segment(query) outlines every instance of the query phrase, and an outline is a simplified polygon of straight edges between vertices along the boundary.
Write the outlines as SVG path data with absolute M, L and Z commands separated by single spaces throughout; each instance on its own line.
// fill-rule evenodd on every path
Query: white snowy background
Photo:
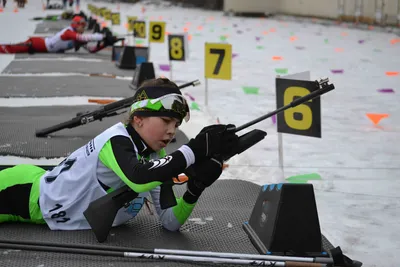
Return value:
M 243 179 L 259 184 L 278 183 L 293 175 L 316 173 L 323 179 L 309 182 L 314 184 L 320 222 L 323 234 L 336 246 L 340 246 L 347 256 L 364 262 L 364 266 L 399 266 L 400 236 L 400 200 L 399 196 L 400 156 L 400 76 L 386 76 L 387 71 L 400 72 L 400 42 L 392 44 L 391 40 L 400 38 L 394 34 L 352 29 L 339 26 L 324 26 L 310 22 L 304 23 L 275 18 L 262 19 L 252 18 L 224 17 L 221 12 L 173 7 L 146 6 L 145 14 L 141 12 L 142 5 L 96 3 L 121 13 L 122 25 L 112 27 L 113 31 L 120 34 L 128 33 L 124 26 L 127 14 L 148 20 L 163 20 L 167 22 L 167 31 L 171 33 L 183 33 L 185 27 L 193 38 L 189 43 L 190 56 L 187 62 L 173 62 L 173 79 L 185 81 L 200 79 L 202 86 L 184 89 L 199 104 L 200 111 L 194 110 L 189 124 L 182 126 L 182 130 L 190 137 L 194 136 L 204 125 L 217 122 L 241 125 L 276 108 L 275 95 L 275 68 L 288 68 L 288 74 L 310 71 L 312 80 L 328 77 L 337 89 L 321 97 L 322 115 L 322 139 L 283 134 L 284 173 L 279 167 L 278 156 L 278 137 L 275 124 L 269 119 L 250 127 L 267 131 L 269 136 L 250 150 L 230 160 L 221 179 Z M 34 32 L 36 25 L 30 18 L 62 13 L 56 10 L 43 11 L 41 0 L 30 0 L 26 7 L 15 14 L 12 0 L 0 15 L 0 43 L 9 43 L 23 41 Z M 231 81 L 208 80 L 208 106 L 204 106 L 204 42 L 220 42 L 220 35 L 228 35 L 226 42 L 232 44 L 233 53 L 238 55 L 232 60 L 233 76 Z M 81 105 L 88 104 L 85 97 L 23 99 L 0 98 L 0 106 Z M 151 60 L 157 69 L 159 64 L 169 64 L 167 42 L 163 44 L 151 44 Z M 14 157 L 0 157 L 0 164 L 54 164 L 61 159 L 43 159 L 37 160 Z M 385 113 L 390 115 L 376 126 L 367 118 L 366 113 Z M 0 67 L 2 71 L 13 59 L 14 55 L 0 55 Z M 242 86 L 259 87 L 259 94 L 253 95 L 244 93 Z M 396 92 L 383 94 L 377 91 L 383 88 L 392 88 Z M 332 74 L 331 69 L 343 69 L 343 74 Z M 81 7 L 86 13 L 87 1 L 81 1 Z M 170 77 L 170 73 L 157 70 L 158 74 Z M 278 55 L 284 59 L 277 62 L 271 59 Z

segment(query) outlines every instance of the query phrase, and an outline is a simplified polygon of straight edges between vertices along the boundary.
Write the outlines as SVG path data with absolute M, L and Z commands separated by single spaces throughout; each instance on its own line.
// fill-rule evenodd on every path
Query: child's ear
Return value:
M 139 124 L 142 123 L 143 119 L 141 116 L 133 116 L 133 120 L 131 121 L 135 124 Z
M 134 116 L 133 119 L 133 123 L 139 127 L 142 127 L 143 123 L 143 119 L 145 119 L 141 116 Z

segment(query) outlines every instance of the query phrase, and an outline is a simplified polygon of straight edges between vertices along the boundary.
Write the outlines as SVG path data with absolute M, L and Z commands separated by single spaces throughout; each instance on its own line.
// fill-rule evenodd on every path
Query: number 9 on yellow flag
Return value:
M 277 115 L 277 132 L 308 136 L 321 138 L 321 108 L 320 97 L 318 97 L 299 105 L 288 109 Z M 296 80 L 281 78 L 276 78 L 276 96 L 277 108 L 280 108 L 289 104 L 299 98 L 309 94 L 319 88 L 314 81 Z
M 164 43 L 165 37 L 166 23 L 164 22 L 150 21 L 149 34 L 149 42 Z
M 214 79 L 231 80 L 232 72 L 231 68 L 232 54 L 232 48 L 231 44 L 213 43 L 205 43 L 205 77 L 210 79 Z

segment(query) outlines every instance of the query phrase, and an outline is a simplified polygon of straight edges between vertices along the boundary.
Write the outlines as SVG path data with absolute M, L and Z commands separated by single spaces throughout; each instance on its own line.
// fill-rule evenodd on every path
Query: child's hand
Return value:
M 190 147 L 194 154 L 196 162 L 201 161 L 207 157 L 212 157 L 226 154 L 228 151 L 237 146 L 238 142 L 238 136 L 234 132 L 235 126 L 231 124 L 225 125 L 219 124 L 211 125 L 204 128 L 201 131 L 194 139 L 191 139 L 187 145 Z

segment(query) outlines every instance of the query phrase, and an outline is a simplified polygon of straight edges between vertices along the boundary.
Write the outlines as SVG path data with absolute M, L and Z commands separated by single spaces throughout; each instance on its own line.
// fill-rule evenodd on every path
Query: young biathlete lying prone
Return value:
M 33 165 L 20 165 L 0 171 L 0 222 L 14 221 L 47 224 L 51 230 L 68 230 L 91 229 L 83 214 L 90 203 L 112 191 L 126 185 L 140 195 L 127 206 L 120 209 L 112 226 L 120 225 L 135 217 L 143 205 L 145 197 L 151 197 L 162 224 L 167 230 L 176 231 L 186 222 L 203 191 L 220 177 L 222 170 L 222 161 L 217 155 L 228 153 L 237 146 L 238 136 L 225 130 L 235 125 L 212 125 L 205 128 L 194 138 L 167 156 L 164 149 L 173 138 L 181 122 L 189 120 L 189 108 L 185 99 L 176 84 L 166 79 L 159 78 L 144 82 L 135 93 L 136 100 L 132 105 L 129 119 L 126 124 L 117 123 L 95 137 L 89 142 L 75 151 L 50 172 Z M 162 211 L 160 203 L 160 185 L 183 173 L 191 165 L 196 175 L 191 177 L 187 183 L 187 189 L 183 196 L 177 199 L 177 205 Z
M 74 49 L 76 47 L 83 46 L 91 53 L 95 53 L 103 49 L 108 46 L 112 46 L 118 40 L 115 36 L 102 34 L 100 33 L 84 34 L 85 28 L 87 23 L 85 17 L 77 15 L 73 18 L 70 25 L 54 35 L 47 37 L 31 37 L 27 40 L 23 42 L 15 44 L 0 44 L 0 54 L 31 53 L 62 53 L 68 50 Z M 89 42 L 100 42 L 99 45 L 88 46 Z

